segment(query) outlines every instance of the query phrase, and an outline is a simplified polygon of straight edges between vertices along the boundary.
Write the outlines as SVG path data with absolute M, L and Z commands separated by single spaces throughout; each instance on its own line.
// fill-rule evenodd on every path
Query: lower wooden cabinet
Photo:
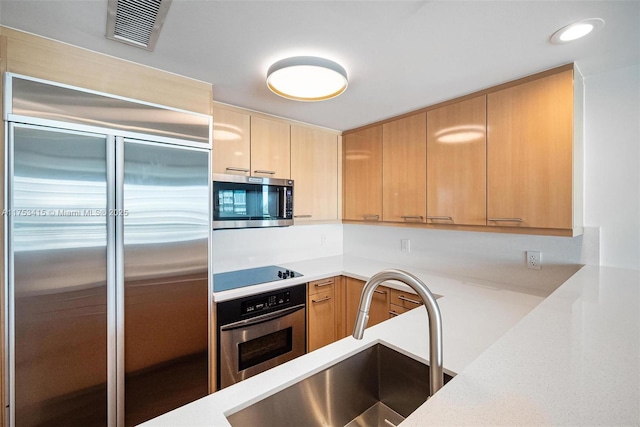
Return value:
M 366 282 L 358 279 L 340 276 L 309 282 L 307 296 L 307 351 L 312 351 L 352 334 L 363 288 Z M 419 296 L 413 293 L 394 289 L 383 286 L 377 286 L 372 300 L 367 328 L 410 310 L 423 304 Z
M 334 278 L 319 280 L 308 283 L 307 308 L 307 351 L 312 351 L 331 343 L 336 340 L 336 311 L 335 282 Z
M 346 296 L 345 300 L 346 314 L 346 324 L 347 334 L 351 334 L 353 330 L 363 288 L 366 282 L 357 279 L 349 278 L 345 278 L 345 286 Z M 390 289 L 380 285 L 376 290 L 373 297 L 369 313 L 369 319 L 367 323 L 367 327 L 380 323 L 389 318 L 389 307 Z
M 412 309 L 423 305 L 421 298 L 415 294 L 394 289 L 391 289 L 390 292 L 391 292 L 389 308 L 389 316 L 390 318 L 406 312 Z

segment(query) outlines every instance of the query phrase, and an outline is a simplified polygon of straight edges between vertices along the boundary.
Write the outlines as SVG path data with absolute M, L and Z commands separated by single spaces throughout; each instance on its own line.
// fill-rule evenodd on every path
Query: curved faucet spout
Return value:
M 390 269 L 381 271 L 370 278 L 363 288 L 353 332 L 354 339 L 362 339 L 369 316 L 369 312 L 373 295 L 377 286 L 386 281 L 393 280 L 399 281 L 411 287 L 422 299 L 426 307 L 429 321 L 430 389 L 430 396 L 434 395 L 444 384 L 443 367 L 442 322 L 440 310 L 435 298 L 427 286 L 415 276 L 402 270 Z

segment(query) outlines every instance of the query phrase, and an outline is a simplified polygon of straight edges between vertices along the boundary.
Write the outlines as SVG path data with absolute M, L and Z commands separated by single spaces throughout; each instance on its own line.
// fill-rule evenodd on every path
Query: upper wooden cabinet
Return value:
M 438 108 L 427 112 L 427 203 L 426 203 L 428 223 L 441 224 L 486 225 L 486 95 L 477 97 Z
M 250 115 L 230 110 L 219 108 L 213 108 L 213 132 L 212 167 L 214 173 L 225 173 L 250 175 L 250 157 L 251 131 L 250 126 L 251 120 Z
M 581 74 L 573 65 L 566 65 L 407 114 L 344 134 L 344 184 L 343 201 L 345 221 L 379 220 L 380 210 L 384 221 L 407 222 L 413 219 L 415 226 L 481 231 L 492 231 L 563 236 L 574 236 L 583 233 L 583 153 L 582 142 L 584 90 Z M 426 113 L 426 156 L 421 151 L 420 120 Z M 426 217 L 426 224 L 419 220 L 421 214 Z M 426 160 L 426 174 L 422 165 Z
M 343 178 L 343 219 L 359 221 L 380 221 L 382 217 L 382 126 L 380 125 L 350 133 L 344 136 L 343 143 L 343 163 L 344 167 Z
M 572 69 L 513 86 L 488 94 L 487 103 L 488 138 L 487 145 L 487 222 L 489 226 L 500 226 L 568 230 L 572 234 L 581 232 L 581 221 L 574 211 L 574 204 L 581 204 L 580 196 L 574 193 L 575 178 L 579 180 L 576 168 L 582 167 L 574 162 L 574 73 Z
M 251 175 L 272 178 L 290 178 L 290 124 L 283 122 L 260 117 L 251 116 Z
M 291 177 L 294 181 L 294 193 L 295 197 L 294 210 L 294 217 L 296 222 L 338 220 L 339 195 L 338 182 L 339 147 L 337 134 L 307 127 L 291 125 Z
M 426 141 L 426 113 L 421 113 L 383 124 L 382 150 L 383 166 L 383 221 L 398 222 L 413 222 L 424 223 L 426 219 L 426 178 L 427 164 Z

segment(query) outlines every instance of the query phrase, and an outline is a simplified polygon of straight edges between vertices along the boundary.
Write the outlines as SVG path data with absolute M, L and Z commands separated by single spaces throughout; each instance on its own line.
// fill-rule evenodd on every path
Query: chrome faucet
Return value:
M 429 396 L 433 396 L 444 384 L 443 367 L 442 322 L 440 310 L 435 298 L 427 286 L 415 276 L 402 270 L 388 269 L 377 273 L 368 280 L 363 289 L 352 336 L 356 339 L 362 339 L 369 316 L 369 312 L 374 292 L 378 285 L 389 280 L 397 280 L 411 287 L 422 299 L 426 306 L 429 322 L 430 388 Z

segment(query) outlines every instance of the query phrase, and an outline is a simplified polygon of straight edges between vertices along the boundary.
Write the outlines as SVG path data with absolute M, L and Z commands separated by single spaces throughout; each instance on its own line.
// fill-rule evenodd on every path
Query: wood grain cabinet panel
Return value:
M 336 341 L 336 326 L 337 312 L 334 283 L 334 278 L 329 278 L 321 280 L 309 282 L 308 286 L 307 309 L 307 351 L 311 351 Z
M 394 222 L 413 222 L 422 223 L 426 222 L 426 174 L 427 164 L 426 141 L 426 113 L 422 113 L 407 117 L 383 124 L 382 152 L 383 164 L 383 221 Z
M 214 173 L 221 173 L 247 175 L 248 176 L 250 172 L 250 147 L 251 143 L 250 124 L 250 115 L 234 111 L 214 107 L 213 114 L 213 134 L 212 167 Z
M 347 334 L 351 334 L 353 330 L 363 288 L 366 282 L 348 277 L 345 278 L 346 296 L 346 326 Z M 373 297 L 370 309 L 367 327 L 380 323 L 385 320 L 389 319 L 389 313 L 390 289 L 383 286 L 378 286 Z
M 260 117 L 251 116 L 251 175 L 272 178 L 279 178 L 290 179 L 290 125 L 287 123 Z
M 574 106 L 573 87 L 573 69 L 514 86 L 488 94 L 487 105 L 488 128 L 487 153 L 487 222 L 489 226 L 525 227 L 555 229 L 573 229 L 573 110 Z
M 380 125 L 347 134 L 343 138 L 343 163 L 344 167 L 343 180 L 343 219 L 357 221 L 380 221 L 382 217 L 382 126 Z
M 434 224 L 486 225 L 486 95 L 477 97 L 435 109 L 427 112 L 427 222 Z
M 338 199 L 339 195 L 338 186 L 338 134 L 301 126 L 291 125 L 291 177 L 294 181 L 294 192 L 295 196 L 294 213 L 295 222 L 338 220 Z

